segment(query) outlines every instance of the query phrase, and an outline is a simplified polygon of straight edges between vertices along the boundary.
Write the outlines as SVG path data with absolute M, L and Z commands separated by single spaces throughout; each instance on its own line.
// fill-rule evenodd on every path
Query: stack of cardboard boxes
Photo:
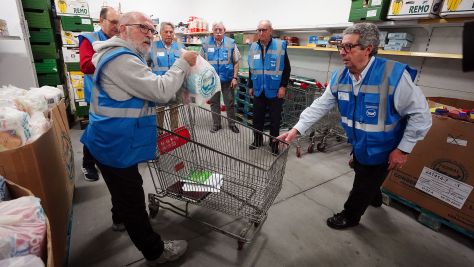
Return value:
M 77 117 L 84 117 L 88 115 L 88 106 L 84 99 L 84 75 L 80 70 L 79 43 L 78 36 L 85 32 L 92 32 L 93 30 L 92 20 L 90 17 L 89 9 L 87 1 L 55 0 L 57 16 L 60 16 L 61 26 L 62 49 L 66 70 L 66 79 L 68 83 L 68 87 L 71 88 L 70 93 L 70 98 L 74 100 L 73 106 Z
M 395 33 L 388 33 L 387 38 L 388 36 L 388 41 L 389 42 L 384 45 L 384 50 L 406 51 L 410 50 L 413 41 L 413 37 L 411 34 L 404 32 L 397 32 Z
M 441 17 L 470 17 L 474 16 L 474 0 L 445 0 L 442 7 L 440 14 Z
M 394 20 L 403 20 L 420 19 L 437 17 L 441 9 L 441 5 L 443 2 L 443 0 L 392 0 L 388 12 L 387 18 Z
M 41 203 L 49 220 L 51 227 L 51 242 L 53 257 L 53 262 L 55 266 L 65 266 L 67 257 L 67 251 L 69 242 L 75 172 L 74 163 L 74 155 L 70 138 L 67 116 L 64 101 L 62 101 L 50 111 L 49 116 L 52 126 L 43 134 L 33 142 L 15 149 L 8 150 L 0 152 L 0 175 L 19 185 L 27 188 L 32 191 L 34 195 L 41 199 Z

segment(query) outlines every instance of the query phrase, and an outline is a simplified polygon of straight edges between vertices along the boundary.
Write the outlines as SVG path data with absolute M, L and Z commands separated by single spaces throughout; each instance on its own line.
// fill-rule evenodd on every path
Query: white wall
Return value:
M 0 18 L 6 20 L 9 33 L 10 36 L 16 36 L 20 37 L 20 40 L 2 40 L 0 37 L 0 86 L 11 84 L 21 88 L 37 87 L 37 81 L 33 63 L 28 50 L 31 49 L 24 39 L 29 37 L 23 36 L 20 21 L 20 16 L 17 5 L 17 0 L 2 0 L 2 7 L 0 10 Z
M 153 14 L 153 17 L 159 17 L 161 21 L 167 20 L 176 23 L 180 21 L 184 21 L 190 16 L 196 16 L 204 18 L 210 23 L 217 21 L 223 21 L 228 30 L 243 29 L 255 29 L 260 19 L 270 19 L 275 28 L 290 28 L 313 27 L 323 24 L 331 24 L 347 22 L 351 1 L 349 0 L 337 0 L 333 1 L 323 0 L 296 0 L 292 1 L 284 0 L 241 0 L 237 1 L 233 0 L 201 0 L 197 1 L 189 0 L 177 0 L 173 1 L 153 0 L 106 0 L 88 0 L 92 16 L 98 19 L 100 8 L 104 3 L 117 8 L 119 2 L 121 2 L 123 12 L 132 11 L 141 11 L 149 15 Z
M 108 1 L 100 0 L 87 0 L 90 9 L 90 13 L 93 18 L 99 18 L 100 9 L 104 4 L 116 8 L 118 8 L 119 1 L 121 4 L 121 8 L 122 12 L 139 11 L 151 16 L 153 14 L 152 18 L 158 18 L 162 21 L 168 21 L 175 23 L 185 20 L 189 16 L 191 15 L 192 5 L 198 1 L 186 0 L 176 0 L 172 1 L 156 0 L 106 0 Z

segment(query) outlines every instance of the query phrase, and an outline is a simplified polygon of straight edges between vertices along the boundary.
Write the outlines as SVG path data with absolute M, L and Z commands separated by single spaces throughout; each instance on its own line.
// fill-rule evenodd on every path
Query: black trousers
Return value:
M 162 254 L 164 247 L 160 235 L 154 232 L 151 226 L 146 209 L 145 197 L 143 187 L 143 181 L 138 169 L 138 164 L 127 168 L 116 168 L 108 166 L 96 161 L 111 195 L 112 201 L 112 216 L 114 223 L 123 223 L 133 243 L 143 254 L 147 260 L 153 260 L 157 258 Z
M 388 173 L 388 162 L 380 165 L 364 165 L 358 162 L 354 156 L 354 165 L 355 177 L 352 189 L 347 200 L 344 205 L 344 212 L 346 216 L 352 220 L 359 221 L 367 208 L 374 199 L 381 196 L 380 188 L 384 181 Z
M 271 125 L 270 123 L 270 135 L 274 137 L 279 136 L 280 130 L 281 116 L 284 100 L 277 97 L 273 98 L 267 98 L 263 91 L 260 96 L 254 96 L 253 104 L 254 110 L 254 114 L 253 127 L 262 132 L 264 128 L 265 118 L 267 108 L 269 109 Z M 254 132 L 254 142 L 258 145 L 263 145 L 263 137 L 261 133 Z
M 85 168 L 91 168 L 89 169 L 95 168 L 95 160 L 94 158 L 88 149 L 84 144 L 83 147 L 83 160 L 82 167 Z

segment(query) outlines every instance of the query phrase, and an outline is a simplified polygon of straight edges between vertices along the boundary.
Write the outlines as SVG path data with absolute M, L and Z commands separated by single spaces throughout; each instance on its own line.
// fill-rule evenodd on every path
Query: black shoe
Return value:
M 344 213 L 345 212 L 341 212 L 334 215 L 334 216 L 327 219 L 327 225 L 331 228 L 340 230 L 343 229 L 355 226 L 359 224 L 359 222 L 357 221 L 352 220 L 348 218 L 347 217 Z
M 222 126 L 214 125 L 210 131 L 212 133 L 216 133 L 218 130 L 222 129 Z
M 239 133 L 240 132 L 236 125 L 233 125 L 228 128 L 230 128 L 232 132 L 237 133 Z
M 382 206 L 383 202 L 383 198 L 381 193 L 378 194 L 378 195 L 374 197 L 374 198 L 370 204 L 372 206 L 378 208 Z
M 84 179 L 87 181 L 92 182 L 99 180 L 99 175 L 97 169 L 94 167 L 82 167 L 82 169 L 81 169 L 84 175 Z
M 253 143 L 249 145 L 249 149 L 252 150 L 258 149 L 257 148 L 262 146 L 262 144 L 260 143 L 258 143 L 254 141 Z

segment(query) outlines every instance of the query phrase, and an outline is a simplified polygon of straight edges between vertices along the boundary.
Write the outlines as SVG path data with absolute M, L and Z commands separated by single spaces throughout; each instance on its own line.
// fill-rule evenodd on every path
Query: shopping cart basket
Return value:
M 281 189 L 288 152 L 288 143 L 280 151 L 279 155 L 272 154 L 270 147 L 266 145 L 253 150 L 248 149 L 253 140 L 254 129 L 233 121 L 241 131 L 236 134 L 228 128 L 228 118 L 220 116 L 223 128 L 215 133 L 209 133 L 212 126 L 212 112 L 201 107 L 184 105 L 179 105 L 178 110 L 179 117 L 177 129 L 170 129 L 171 122 L 169 112 L 165 112 L 164 125 L 159 127 L 158 148 L 156 158 L 148 163 L 156 194 L 149 194 L 149 209 L 151 217 L 155 217 L 159 209 L 163 208 L 203 224 L 238 241 L 238 248 L 241 249 L 244 243 L 250 242 L 267 217 L 267 212 Z M 238 233 L 225 230 L 208 222 L 194 218 L 191 214 L 189 204 L 206 208 L 239 218 L 245 224 Z M 165 196 L 185 202 L 185 208 L 164 200 Z M 265 139 L 270 140 L 270 136 L 262 133 Z

